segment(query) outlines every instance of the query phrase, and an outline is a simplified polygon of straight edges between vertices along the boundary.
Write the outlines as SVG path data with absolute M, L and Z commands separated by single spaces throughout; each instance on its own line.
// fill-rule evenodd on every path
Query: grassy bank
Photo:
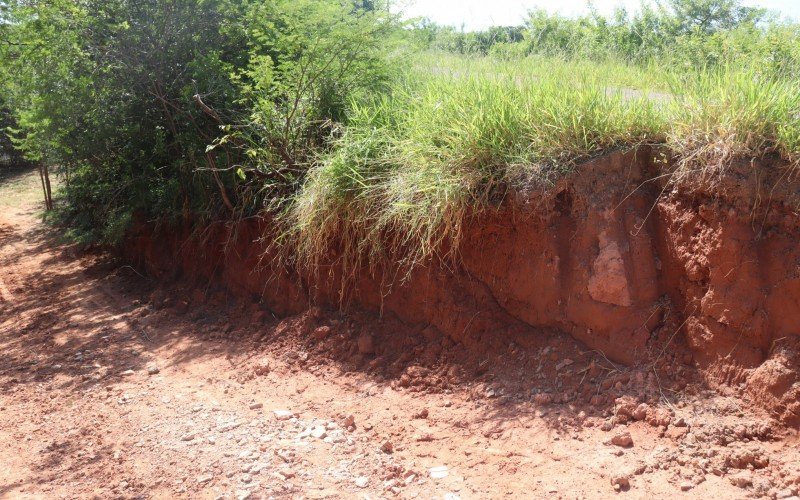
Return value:
M 444 249 L 456 250 L 466 215 L 497 205 L 511 188 L 533 182 L 546 184 L 581 161 L 617 148 L 632 148 L 645 143 L 663 144 L 670 148 L 685 170 L 738 157 L 755 157 L 777 153 L 787 161 L 800 164 L 800 83 L 763 74 L 745 66 L 678 74 L 666 68 L 535 58 L 507 61 L 428 54 L 420 58 L 404 78 L 396 82 L 391 94 L 351 108 L 348 127 L 331 152 L 319 159 L 285 217 L 302 261 L 313 267 L 332 245 L 343 243 L 348 266 L 355 268 L 387 258 L 414 264 Z

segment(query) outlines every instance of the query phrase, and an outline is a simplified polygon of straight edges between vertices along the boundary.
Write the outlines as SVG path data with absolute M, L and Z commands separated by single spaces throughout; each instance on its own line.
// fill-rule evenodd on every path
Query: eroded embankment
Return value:
M 747 392 L 750 398 L 787 423 L 800 424 L 800 380 L 797 369 L 800 358 L 800 221 L 796 179 L 781 164 L 740 162 L 721 171 L 712 167 L 677 184 L 669 184 L 648 150 L 624 154 L 618 153 L 586 163 L 551 189 L 519 193 L 511 206 L 473 218 L 465 230 L 458 266 L 419 266 L 404 280 L 386 279 L 396 274 L 361 272 L 348 295 L 348 304 L 366 310 L 392 314 L 409 324 L 428 325 L 470 348 L 480 349 L 490 335 L 535 334 L 538 328 L 564 331 L 611 359 L 629 364 L 645 363 L 666 355 L 678 360 L 693 359 L 707 380 L 716 387 Z M 156 231 L 152 226 L 142 226 L 130 236 L 126 256 L 154 275 L 214 281 L 245 297 L 260 300 L 278 316 L 300 312 L 313 303 L 338 307 L 342 280 L 332 251 L 332 265 L 311 274 L 277 264 L 259 240 L 270 230 L 267 221 L 250 219 L 233 224 L 217 223 L 201 230 Z

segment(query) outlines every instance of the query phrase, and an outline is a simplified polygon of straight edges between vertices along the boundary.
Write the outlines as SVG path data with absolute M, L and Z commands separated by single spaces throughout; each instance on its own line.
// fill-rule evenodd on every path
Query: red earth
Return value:
M 664 331 L 679 332 L 643 363 L 623 364 L 558 328 L 519 326 L 514 317 L 496 334 L 459 338 L 425 320 L 413 324 L 391 310 L 381 314 L 364 306 L 345 314 L 334 308 L 305 306 L 282 314 L 222 280 L 201 280 L 184 272 L 181 279 L 156 278 L 102 253 L 62 243 L 38 220 L 35 201 L 13 196 L 0 184 L 0 467 L 0 498 L 446 498 L 547 497 L 562 498 L 659 497 L 792 498 L 800 487 L 800 443 L 797 432 L 744 398 L 741 391 L 714 391 L 679 323 Z M 639 292 L 609 283 L 595 283 L 594 296 L 635 305 Z M 774 366 L 761 370 L 770 385 L 783 373 L 778 354 Z M 13 190 L 35 189 L 35 178 L 26 172 Z M 599 273 L 614 274 L 614 255 L 598 263 Z

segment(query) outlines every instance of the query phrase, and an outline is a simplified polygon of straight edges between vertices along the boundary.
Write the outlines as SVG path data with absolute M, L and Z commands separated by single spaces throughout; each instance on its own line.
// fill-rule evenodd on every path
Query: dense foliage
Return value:
M 387 75 L 380 47 L 392 25 L 387 16 L 370 3 L 309 0 L 240 1 L 230 0 L 84 0 L 19 0 L 2 3 L 2 95 L 15 115 L 18 125 L 12 135 L 29 158 L 60 166 L 67 181 L 63 193 L 66 219 L 75 227 L 107 240 L 117 240 L 134 215 L 208 215 L 241 209 L 247 200 L 252 211 L 255 194 L 265 185 L 279 184 L 284 191 L 300 184 L 311 154 L 325 142 L 333 123 L 344 121 L 346 104 L 363 92 L 376 91 Z

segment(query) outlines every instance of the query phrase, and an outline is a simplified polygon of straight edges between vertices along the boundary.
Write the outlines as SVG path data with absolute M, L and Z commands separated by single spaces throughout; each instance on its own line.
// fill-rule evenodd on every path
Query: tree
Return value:
M 743 6 L 740 0 L 667 0 L 667 6 L 672 11 L 675 27 L 678 33 L 689 33 L 698 31 L 707 34 L 713 33 L 722 30 L 732 29 L 743 24 L 755 24 L 766 16 L 766 9 Z

